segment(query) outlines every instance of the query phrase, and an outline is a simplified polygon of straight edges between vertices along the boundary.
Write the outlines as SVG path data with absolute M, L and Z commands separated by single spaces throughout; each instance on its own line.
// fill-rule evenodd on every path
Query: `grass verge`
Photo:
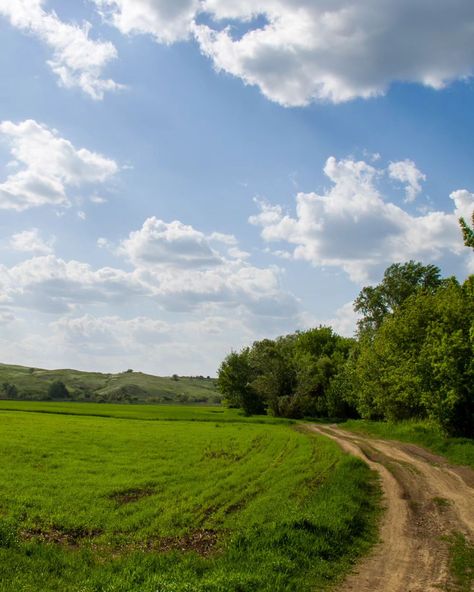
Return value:
M 454 533 L 448 540 L 450 551 L 450 570 L 455 583 L 455 592 L 472 592 L 474 585 L 474 546 L 460 533 Z
M 464 438 L 447 438 L 436 425 L 428 421 L 411 420 L 397 423 L 391 422 L 380 422 L 364 420 L 350 420 L 338 426 L 341 428 L 371 436 L 411 443 L 422 446 L 436 454 L 444 456 L 453 463 L 474 468 L 474 439 Z

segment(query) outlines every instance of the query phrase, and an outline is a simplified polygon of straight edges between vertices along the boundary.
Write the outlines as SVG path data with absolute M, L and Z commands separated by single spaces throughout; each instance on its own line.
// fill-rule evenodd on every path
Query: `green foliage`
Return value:
M 252 387 L 252 381 L 255 376 L 249 360 L 249 349 L 247 348 L 238 353 L 236 352 L 231 352 L 222 363 L 218 371 L 217 385 L 220 391 L 224 395 L 226 403 L 231 407 L 238 408 L 242 408 L 247 415 L 263 413 L 264 409 L 263 401 Z
M 60 400 L 67 399 L 69 396 L 69 392 L 67 388 L 63 382 L 58 380 L 51 383 L 48 389 L 48 397 L 53 400 L 57 399 Z
M 436 266 L 410 261 L 404 264 L 398 263 L 388 266 L 380 285 L 363 287 L 354 304 L 354 309 L 362 315 L 356 340 L 339 337 L 330 327 L 320 327 L 271 340 L 265 339 L 238 353 L 232 352 L 220 367 L 218 383 L 229 404 L 253 414 L 252 404 L 261 412 L 264 408 L 273 415 L 292 418 L 311 417 L 365 418 L 401 421 L 412 418 L 429 418 L 437 423 L 446 434 L 463 436 L 474 433 L 474 276 L 470 276 L 462 286 L 453 278 L 442 279 Z
M 13 399 L 17 398 L 18 394 L 18 390 L 16 386 L 13 384 L 6 382 L 5 381 L 2 385 L 2 391 L 5 397 L 9 399 Z
M 287 423 L 270 418 L 259 418 L 260 424 L 233 411 L 215 407 L 215 421 L 199 421 L 211 415 L 210 409 L 174 407 L 164 412 L 157 406 L 107 406 L 120 419 L 91 416 L 106 406 L 85 403 L 39 403 L 2 401 L 2 408 L 22 407 L 30 412 L 0 411 L 0 483 L 0 579 L 2 592 L 62 591 L 67 592 L 274 592 L 323 590 L 343 576 L 360 554 L 366 551 L 375 538 L 377 494 L 373 475 L 363 463 L 342 453 L 334 442 L 292 429 Z M 188 421 L 148 421 L 154 415 L 170 417 L 187 414 Z M 59 409 L 69 409 L 83 415 L 59 415 Z M 226 416 L 238 418 L 238 423 L 217 421 Z M 124 418 L 124 413 L 136 414 L 133 420 Z M 39 413 L 32 410 L 57 410 L 52 413 Z
M 385 418 L 389 420 L 401 420 L 413 417 L 431 417 L 450 435 L 466 435 L 474 433 L 474 378 L 472 328 L 474 313 L 474 302 L 470 293 L 471 281 L 461 287 L 455 279 L 445 280 L 436 291 L 419 290 L 406 299 L 392 314 L 388 315 L 371 338 L 361 338 L 355 371 L 356 379 L 355 387 L 358 391 L 358 410 L 364 418 Z
M 364 287 L 354 303 L 354 309 L 363 315 L 359 323 L 359 331 L 376 331 L 381 325 L 385 317 L 396 309 L 409 297 L 421 289 L 427 292 L 431 292 L 437 289 L 441 283 L 439 268 L 433 265 L 424 266 L 412 260 L 403 264 L 398 263 L 393 264 L 386 269 L 382 282 L 377 286 Z
M 251 348 L 245 348 L 239 353 L 233 352 L 226 357 L 218 371 L 218 387 L 225 397 L 228 405 L 241 408 L 247 413 L 262 413 L 266 410 L 275 417 L 301 418 L 305 416 L 324 417 L 330 414 L 346 416 L 353 411 L 352 407 L 340 398 L 341 388 L 331 388 L 333 380 L 337 378 L 341 384 L 340 374 L 354 344 L 353 340 L 340 337 L 327 327 L 319 327 L 310 330 L 280 337 L 275 340 L 265 339 L 254 343 Z
M 467 224 L 464 218 L 460 218 L 459 221 L 461 229 L 463 236 L 464 244 L 468 247 L 474 248 L 474 213 L 473 211 L 471 221 L 472 219 L 472 228 Z

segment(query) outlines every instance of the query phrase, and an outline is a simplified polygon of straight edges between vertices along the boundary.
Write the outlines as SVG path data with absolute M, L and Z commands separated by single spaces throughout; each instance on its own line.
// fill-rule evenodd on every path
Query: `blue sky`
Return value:
M 353 333 L 356 319 L 350 304 L 363 285 L 378 281 L 389 263 L 414 259 L 439 265 L 444 273 L 463 278 L 474 269 L 472 255 L 463 247 L 456 217 L 469 215 L 474 207 L 472 73 L 474 62 L 474 7 L 470 1 L 438 2 L 319 0 L 259 0 L 255 2 L 212 0 L 94 0 L 79 2 L 36 0 L 0 0 L 0 252 L 0 359 L 7 362 L 50 367 L 68 366 L 115 372 L 129 367 L 159 374 L 213 374 L 224 354 L 253 340 L 329 322 L 346 336 Z

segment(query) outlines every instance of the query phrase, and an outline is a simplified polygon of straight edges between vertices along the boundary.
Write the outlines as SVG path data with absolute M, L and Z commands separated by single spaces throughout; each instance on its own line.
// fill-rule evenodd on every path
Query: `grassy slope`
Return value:
M 159 377 L 137 372 L 127 372 L 116 374 L 107 374 L 66 369 L 58 370 L 47 370 L 10 365 L 0 364 L 0 384 L 7 382 L 15 385 L 21 396 L 40 399 L 46 396 L 50 383 L 58 379 L 65 383 L 73 398 L 84 398 L 86 393 L 100 399 L 108 400 L 114 397 L 123 388 L 131 388 L 131 394 L 137 396 L 142 401 L 152 400 L 162 402 L 177 400 L 182 397 L 187 397 L 191 400 L 211 400 L 217 396 L 214 379 L 181 377 L 176 381 L 169 377 Z
M 33 412 L 37 405 L 31 403 L 31 412 L 0 411 L 0 585 L 1 592 L 57 591 L 70 592 L 265 592 L 319 590 L 339 577 L 358 554 L 365 551 L 374 538 L 377 498 L 373 475 L 362 462 L 343 454 L 332 441 L 300 432 L 285 423 L 251 423 L 229 409 L 228 421 L 196 421 L 205 410 L 198 408 L 192 422 L 179 418 L 178 407 L 133 407 L 136 413 L 133 420 L 77 415 Z M 209 556 L 188 549 L 190 540 L 209 537 L 214 545 Z M 104 406 L 69 404 L 70 410 L 91 407 L 91 413 Z M 123 503 L 129 491 L 146 493 L 142 496 Z M 111 414 L 125 407 L 110 406 Z M 148 421 L 144 419 L 173 419 L 177 421 Z M 44 409 L 54 404 L 41 403 Z
M 398 423 L 361 420 L 350 420 L 339 426 L 351 431 L 363 433 L 372 436 L 412 443 L 420 445 L 436 453 L 444 456 L 455 464 L 466 465 L 474 468 L 474 439 L 462 438 L 446 438 L 436 425 L 426 421 L 418 421 L 412 420 Z

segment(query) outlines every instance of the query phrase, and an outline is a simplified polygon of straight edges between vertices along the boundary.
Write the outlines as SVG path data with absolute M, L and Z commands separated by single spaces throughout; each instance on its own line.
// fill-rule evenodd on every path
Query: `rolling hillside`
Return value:
M 10 398 L 4 385 L 15 385 L 17 393 L 15 398 L 37 400 L 47 399 L 49 386 L 55 381 L 63 381 L 69 392 L 69 399 L 77 401 L 118 402 L 138 402 L 161 403 L 169 402 L 186 403 L 220 403 L 220 395 L 216 388 L 214 379 L 202 377 L 160 377 L 129 370 L 118 374 L 106 374 L 94 372 L 86 372 L 68 369 L 49 370 L 12 365 L 0 364 L 0 398 Z

